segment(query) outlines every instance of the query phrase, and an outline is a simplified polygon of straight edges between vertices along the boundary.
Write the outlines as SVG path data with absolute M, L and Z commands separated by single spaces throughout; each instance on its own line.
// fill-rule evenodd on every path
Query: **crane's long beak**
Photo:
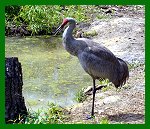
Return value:
M 63 24 L 61 24 L 55 31 L 54 33 L 53 31 L 54 36 L 63 28 Z

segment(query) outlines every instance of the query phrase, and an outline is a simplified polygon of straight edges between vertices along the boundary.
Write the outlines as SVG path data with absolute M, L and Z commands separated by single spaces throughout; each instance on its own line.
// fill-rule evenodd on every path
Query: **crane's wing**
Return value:
M 84 50 L 88 53 L 90 53 L 96 56 L 97 57 L 98 57 L 106 61 L 113 62 L 111 63 L 116 63 L 117 61 L 117 59 L 112 52 L 107 49 L 101 48 L 102 47 L 98 47 L 92 46 L 94 47 L 89 47 Z
M 83 51 L 87 53 L 92 54 L 98 58 L 101 58 L 103 60 L 108 61 L 112 63 L 118 63 L 118 61 L 114 54 L 108 49 L 107 48 L 103 46 L 98 43 L 96 43 L 90 40 L 86 40 L 88 41 L 85 41 L 87 45 Z

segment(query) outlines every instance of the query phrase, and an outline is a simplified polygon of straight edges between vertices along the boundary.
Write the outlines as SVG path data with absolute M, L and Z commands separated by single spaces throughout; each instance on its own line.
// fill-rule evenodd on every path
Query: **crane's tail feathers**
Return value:
M 125 84 L 127 79 L 129 78 L 129 72 L 128 67 L 126 63 L 126 62 L 119 58 L 117 58 L 120 64 L 119 71 L 119 73 L 118 77 L 119 75 L 118 80 L 118 84 L 114 86 L 118 87 L 121 86 Z

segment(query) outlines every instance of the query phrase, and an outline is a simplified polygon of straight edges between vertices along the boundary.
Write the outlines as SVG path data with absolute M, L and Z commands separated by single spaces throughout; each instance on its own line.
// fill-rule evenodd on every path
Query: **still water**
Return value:
M 48 103 L 52 102 L 59 105 L 63 107 L 72 105 L 76 103 L 75 99 L 75 95 L 81 88 L 86 87 L 93 84 L 92 83 L 90 76 L 84 72 L 78 61 L 77 57 L 72 56 L 63 49 L 61 38 L 59 37 L 28 37 L 24 38 L 12 37 L 6 37 L 5 42 L 5 57 L 18 57 L 19 61 L 22 65 L 23 77 L 23 95 L 25 99 L 26 105 L 30 110 L 36 110 L 40 108 L 47 108 Z

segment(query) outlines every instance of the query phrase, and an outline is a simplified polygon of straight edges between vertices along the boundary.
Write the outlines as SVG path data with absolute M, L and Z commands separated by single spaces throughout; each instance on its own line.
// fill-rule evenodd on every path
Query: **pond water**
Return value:
M 77 103 L 74 98 L 76 93 L 82 88 L 93 84 L 90 76 L 86 73 L 85 73 L 80 64 L 77 58 L 71 55 L 65 51 L 62 45 L 62 41 L 60 37 L 49 37 L 43 36 L 45 37 L 27 37 L 23 38 L 13 37 L 6 37 L 5 42 L 5 57 L 18 57 L 20 63 L 21 62 L 23 74 L 23 96 L 24 96 L 27 108 L 32 110 L 36 110 L 40 108 L 47 108 L 48 103 L 52 102 L 59 105 L 63 107 L 72 105 Z

